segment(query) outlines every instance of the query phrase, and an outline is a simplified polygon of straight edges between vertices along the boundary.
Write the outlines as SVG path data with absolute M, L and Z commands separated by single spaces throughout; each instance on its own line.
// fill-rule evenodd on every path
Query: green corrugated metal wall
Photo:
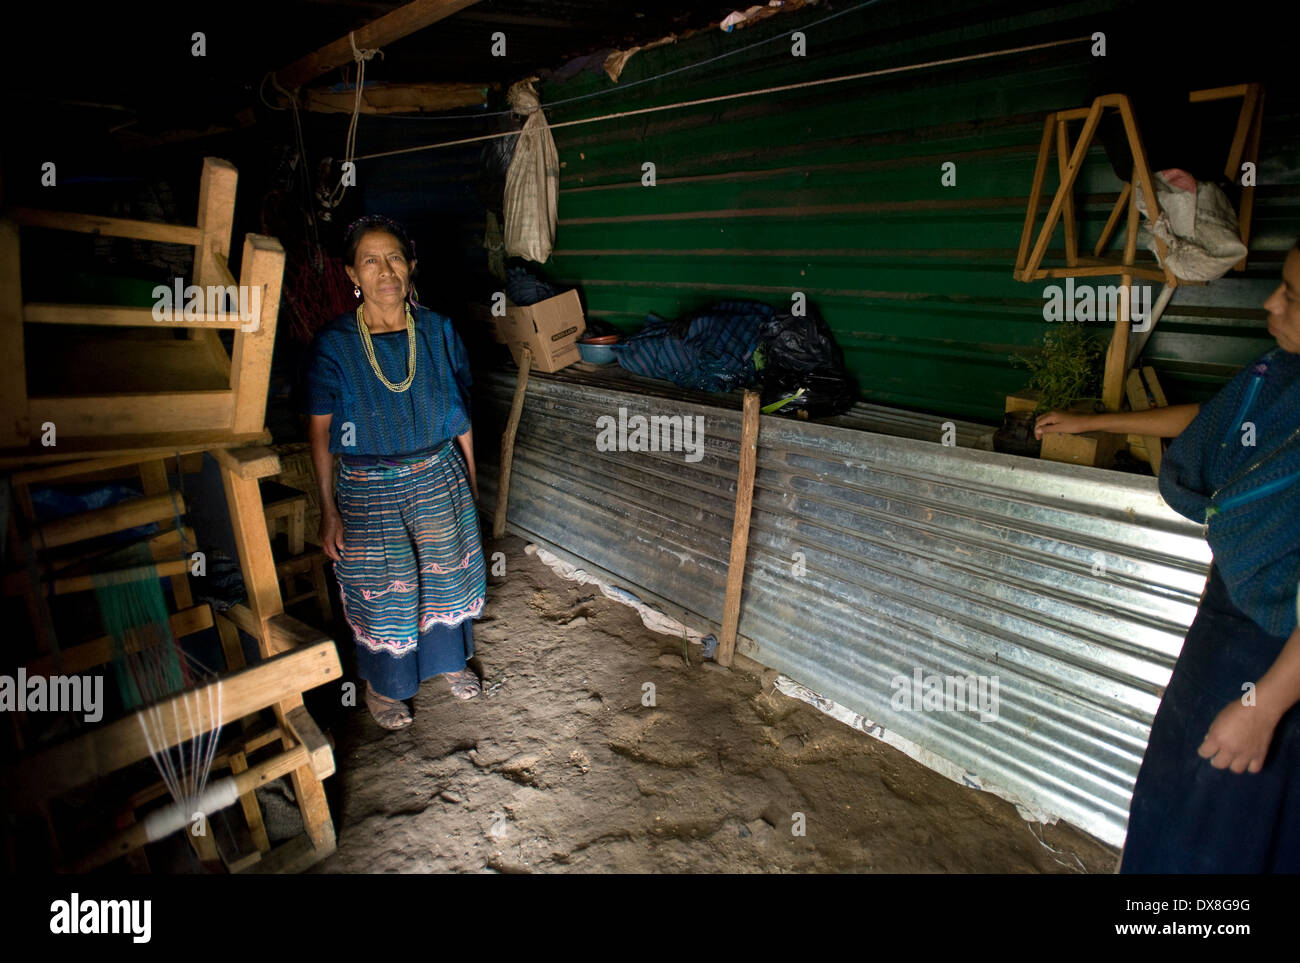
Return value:
M 779 305 L 801 290 L 817 305 L 835 332 L 865 400 L 973 418 L 1000 419 L 1004 395 L 1023 386 L 1026 373 L 1007 359 L 1042 339 L 1042 283 L 1020 284 L 1011 276 L 1045 112 L 1086 104 L 1096 91 L 1097 64 L 1084 41 L 1071 46 L 556 129 L 562 166 L 557 247 L 547 268 L 554 278 L 582 287 L 590 314 L 635 331 L 650 311 L 669 318 L 724 297 L 751 297 Z M 824 5 L 777 17 L 729 35 L 715 29 L 632 57 L 615 92 L 569 105 L 559 101 L 610 87 L 606 78 L 589 74 L 541 89 L 551 123 L 814 79 L 1090 35 L 1110 2 L 1064 3 L 1049 11 L 1000 17 L 950 2 L 881 3 L 809 29 L 807 57 L 792 57 L 784 33 L 834 13 Z M 1258 304 L 1277 283 L 1278 265 L 1297 228 L 1296 164 L 1300 111 L 1290 91 L 1269 90 L 1250 272 L 1200 288 L 1181 288 L 1147 349 L 1173 401 L 1201 399 L 1269 343 Z M 1085 242 L 1097 236 L 1120 185 L 1097 146 L 1078 185 Z M 639 86 L 635 82 L 770 38 L 755 49 Z M 940 186 L 940 164 L 956 163 L 956 187 Z M 644 162 L 656 164 L 657 186 L 642 186 Z

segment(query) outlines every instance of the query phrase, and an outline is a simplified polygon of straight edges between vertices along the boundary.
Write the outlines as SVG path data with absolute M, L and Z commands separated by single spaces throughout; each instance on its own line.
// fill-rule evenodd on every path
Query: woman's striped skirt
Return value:
M 356 459 L 343 459 L 339 471 L 337 494 L 345 546 L 335 567 L 344 613 L 357 641 L 358 674 L 379 694 L 396 700 L 414 697 L 421 681 L 438 674 L 460 671 L 473 653 L 472 620 L 481 614 L 485 599 L 486 577 L 476 508 L 462 457 L 451 439 L 432 452 L 415 459 L 377 457 L 372 464 L 358 464 Z

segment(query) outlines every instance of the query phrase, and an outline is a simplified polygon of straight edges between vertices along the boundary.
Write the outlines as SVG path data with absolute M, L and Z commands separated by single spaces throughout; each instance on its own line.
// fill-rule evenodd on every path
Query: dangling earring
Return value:
M 361 295 L 361 291 L 359 286 L 354 286 L 354 298 L 360 299 Z

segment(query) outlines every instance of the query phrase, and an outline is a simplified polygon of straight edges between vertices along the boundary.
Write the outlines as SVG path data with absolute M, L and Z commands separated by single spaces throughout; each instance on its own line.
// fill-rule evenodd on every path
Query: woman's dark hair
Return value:
M 347 227 L 344 237 L 344 263 L 355 268 L 355 261 L 361 239 L 368 233 L 375 231 L 381 231 L 392 235 L 397 239 L 408 262 L 415 260 L 415 247 L 404 227 L 394 220 L 383 215 L 375 214 L 361 217 Z

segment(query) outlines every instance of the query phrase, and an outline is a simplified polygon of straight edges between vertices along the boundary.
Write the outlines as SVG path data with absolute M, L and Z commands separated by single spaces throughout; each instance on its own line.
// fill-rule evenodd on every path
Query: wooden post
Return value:
M 1027 206 L 1026 216 L 1018 249 L 1015 276 L 1022 281 L 1030 280 L 1025 275 L 1030 243 L 1036 218 L 1046 171 L 1056 116 L 1050 113 L 1046 119 Z
M 221 283 L 215 255 L 220 255 L 223 261 L 228 259 L 233 229 L 236 191 L 238 171 L 230 162 L 214 157 L 205 157 L 201 176 L 197 225 L 201 238 L 196 248 L 192 282 L 199 286 Z
M 1119 196 L 1105 225 L 1094 250 L 1094 256 L 1100 256 L 1108 245 L 1121 215 L 1125 209 L 1125 205 L 1129 202 L 1133 184 L 1129 181 L 1124 183 Z
M 505 432 L 502 437 L 496 508 L 493 521 L 493 538 L 500 538 L 504 536 L 506 528 L 509 488 L 514 444 L 522 411 L 531 364 L 532 355 L 530 347 L 524 346 L 521 353 L 518 378 Z
M 250 609 L 254 617 L 253 633 L 263 659 L 288 650 L 268 625 L 268 620 L 283 613 L 283 606 L 260 493 L 259 478 L 279 472 L 279 461 L 273 452 L 256 448 L 230 452 L 222 450 L 214 451 L 220 466 Z M 305 830 L 319 858 L 334 851 L 336 842 L 334 829 L 322 783 L 309 764 L 291 772 L 291 780 L 303 819 Z M 286 715 L 303 705 L 301 693 L 281 700 L 273 707 L 277 722 L 286 734 L 282 744 L 286 750 L 293 747 Z
M 22 300 L 19 231 L 17 223 L 9 218 L 0 219 L 0 449 L 27 446 L 29 439 L 28 406 L 24 343 L 24 312 Z
M 1134 412 L 1147 410 L 1151 407 L 1141 375 L 1137 369 L 1133 369 L 1128 374 L 1126 380 L 1126 391 L 1130 407 Z M 1143 443 L 1147 451 L 1154 474 L 1158 476 L 1160 471 L 1162 452 L 1161 439 L 1154 436 L 1143 436 Z
M 1088 110 L 1080 136 L 1073 149 L 1070 160 L 1061 176 L 1061 182 L 1046 215 L 1045 221 L 1021 274 L 1021 280 L 1028 280 L 1040 266 L 1067 198 L 1072 192 L 1074 183 L 1081 168 L 1104 109 L 1115 98 L 1107 96 L 1097 98 Z M 1050 125 L 1045 131 L 1043 149 L 1049 149 L 1051 132 Z M 1036 205 L 1036 195 L 1032 203 Z
M 1066 193 L 1063 208 L 1063 221 L 1065 236 L 1066 264 L 1073 267 L 1078 265 L 1077 229 L 1073 199 L 1073 191 Z M 1058 120 L 1056 133 L 1058 160 L 1058 171 L 1061 181 L 1065 182 L 1067 163 L 1070 147 L 1066 120 Z
M 237 169 L 228 161 L 213 157 L 205 157 L 201 174 L 197 224 L 199 240 L 196 246 L 193 270 L 193 283 L 201 288 L 211 284 L 226 284 L 221 267 L 228 259 L 234 222 L 234 213 L 238 176 Z M 186 339 L 203 342 L 211 355 L 224 361 L 225 350 L 216 331 L 205 328 L 186 328 Z
M 245 239 L 239 279 L 240 287 L 249 289 L 250 300 L 256 291 L 260 300 L 260 310 L 255 321 L 248 324 L 249 330 L 237 329 L 233 339 L 230 388 L 234 393 L 233 427 L 234 432 L 255 431 L 263 428 L 285 258 L 284 249 L 275 238 L 250 233 Z
M 160 459 L 139 462 L 138 468 L 143 494 L 148 495 L 170 493 L 165 462 Z M 193 605 L 188 573 L 170 577 L 170 585 L 177 610 L 186 609 Z M 184 511 L 178 498 L 178 511 Z M 178 465 L 178 474 L 182 469 Z M 182 537 L 184 532 L 178 532 Z
M 732 664 L 738 627 L 752 505 L 760 408 L 760 394 L 755 391 L 746 391 L 744 397 L 735 506 L 722 630 L 715 661 L 724 667 Z
M 1106 357 L 1103 381 L 1102 401 L 1110 411 L 1120 411 L 1124 392 L 1125 377 L 1128 370 L 1128 350 L 1131 325 L 1131 287 L 1134 275 L 1126 273 L 1120 276 L 1119 313 L 1115 320 L 1110 345 Z M 1130 194 L 1123 264 L 1131 265 L 1135 262 L 1138 224 L 1140 215 L 1137 205 L 1137 193 L 1135 188 Z M 1153 204 L 1152 194 L 1149 190 L 1150 178 L 1144 176 L 1147 204 Z M 1135 150 L 1135 180 L 1139 176 L 1136 167 L 1138 160 Z

